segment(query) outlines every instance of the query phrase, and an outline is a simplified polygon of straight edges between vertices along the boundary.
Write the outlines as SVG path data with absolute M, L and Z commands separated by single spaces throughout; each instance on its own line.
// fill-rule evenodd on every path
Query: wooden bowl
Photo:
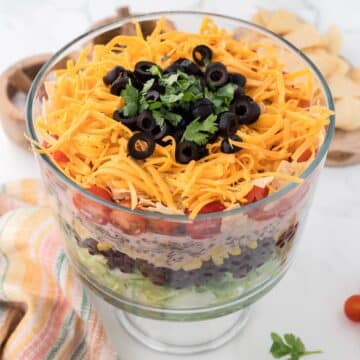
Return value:
M 45 62 L 47 62 L 51 56 L 51 54 L 42 54 L 23 59 L 10 66 L 0 77 L 0 116 L 5 133 L 17 144 L 26 149 L 30 149 L 28 141 L 24 138 L 25 130 L 25 109 L 14 103 L 19 92 L 26 96 L 36 75 Z

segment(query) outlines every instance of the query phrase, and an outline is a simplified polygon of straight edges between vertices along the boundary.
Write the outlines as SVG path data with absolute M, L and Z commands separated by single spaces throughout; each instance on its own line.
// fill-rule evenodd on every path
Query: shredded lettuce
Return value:
M 244 292 L 261 282 L 274 272 L 276 268 L 274 260 L 270 260 L 260 268 L 252 271 L 245 277 L 241 279 L 234 278 L 230 273 L 226 273 L 222 279 L 213 279 L 209 281 L 204 285 L 198 287 L 194 286 L 189 286 L 183 289 L 175 289 L 165 286 L 158 286 L 154 284 L 147 278 L 137 271 L 131 274 L 127 274 L 123 273 L 118 270 L 110 270 L 106 263 L 106 259 L 101 255 L 90 255 L 86 248 L 78 248 L 77 251 L 81 262 L 95 277 L 99 283 L 116 293 L 129 299 L 149 305 L 160 307 L 182 308 L 207 306 L 226 302 L 239 296 Z

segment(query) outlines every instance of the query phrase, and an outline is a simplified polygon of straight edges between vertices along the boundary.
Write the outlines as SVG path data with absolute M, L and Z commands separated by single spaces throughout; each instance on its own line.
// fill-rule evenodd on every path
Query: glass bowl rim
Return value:
M 288 41 L 271 31 L 251 22 L 231 16 L 223 15 L 209 12 L 195 11 L 188 11 L 161 11 L 127 17 L 96 28 L 83 33 L 59 49 L 42 67 L 37 74 L 33 82 L 28 95 L 26 105 L 26 122 L 27 134 L 31 140 L 38 141 L 35 129 L 32 115 L 33 105 L 38 86 L 49 69 L 61 59 L 64 52 L 70 49 L 79 42 L 89 37 L 94 37 L 104 32 L 120 26 L 133 19 L 140 21 L 150 20 L 155 17 L 184 15 L 216 18 L 236 22 L 240 26 L 254 30 L 274 39 L 282 44 L 296 56 L 300 57 L 312 71 L 321 85 L 324 92 L 328 108 L 334 113 L 334 103 L 330 89 L 324 77 L 321 72 L 316 66 L 303 52 Z M 190 221 L 187 215 L 164 214 L 143 210 L 131 209 L 117 204 L 101 198 L 94 195 L 77 184 L 60 171 L 47 155 L 43 154 L 37 154 L 65 183 L 86 197 L 105 206 L 147 218 L 164 219 L 175 221 L 186 222 Z M 279 199 L 301 184 L 292 182 L 288 184 L 280 190 L 257 202 L 240 207 L 224 211 L 205 214 L 199 214 L 195 219 L 202 220 L 214 218 L 220 218 L 245 213 L 250 210 L 270 203 Z M 326 154 L 328 150 L 334 131 L 335 125 L 335 115 L 331 114 L 330 120 L 323 143 L 314 159 L 299 177 L 304 180 L 310 176 L 320 163 Z M 37 147 L 33 143 L 32 147 Z

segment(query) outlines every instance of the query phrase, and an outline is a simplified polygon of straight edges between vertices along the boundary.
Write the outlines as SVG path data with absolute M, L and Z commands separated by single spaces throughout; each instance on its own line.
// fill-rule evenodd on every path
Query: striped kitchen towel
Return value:
M 0 197 L 0 358 L 5 360 L 80 359 L 116 359 L 116 355 L 104 331 L 103 326 L 81 284 L 69 265 L 62 248 L 62 241 L 53 217 L 47 205 L 46 198 L 38 182 L 34 180 L 23 180 L 9 183 L 3 186 Z

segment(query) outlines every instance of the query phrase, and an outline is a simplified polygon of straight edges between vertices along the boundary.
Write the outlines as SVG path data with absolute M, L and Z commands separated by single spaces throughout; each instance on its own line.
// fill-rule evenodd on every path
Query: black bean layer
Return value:
M 173 270 L 168 268 L 156 266 L 143 259 L 132 259 L 127 255 L 119 251 L 112 250 L 104 251 L 98 251 L 96 245 L 96 240 L 92 239 L 87 239 L 80 245 L 88 248 L 90 255 L 101 254 L 107 259 L 107 263 L 110 269 L 116 268 L 125 273 L 132 273 L 137 269 L 141 272 L 143 276 L 149 278 L 153 284 L 161 286 L 168 286 L 175 289 L 180 289 L 191 285 L 198 286 L 206 284 L 209 280 L 216 279 L 221 279 L 225 273 L 230 273 L 236 278 L 243 278 L 251 271 L 263 265 L 273 255 L 276 245 L 274 240 L 267 238 L 258 242 L 257 249 L 252 249 L 248 248 L 239 255 L 231 255 L 224 260 L 223 264 L 217 265 L 211 260 L 203 262 L 201 268 L 189 271 L 182 270 Z

